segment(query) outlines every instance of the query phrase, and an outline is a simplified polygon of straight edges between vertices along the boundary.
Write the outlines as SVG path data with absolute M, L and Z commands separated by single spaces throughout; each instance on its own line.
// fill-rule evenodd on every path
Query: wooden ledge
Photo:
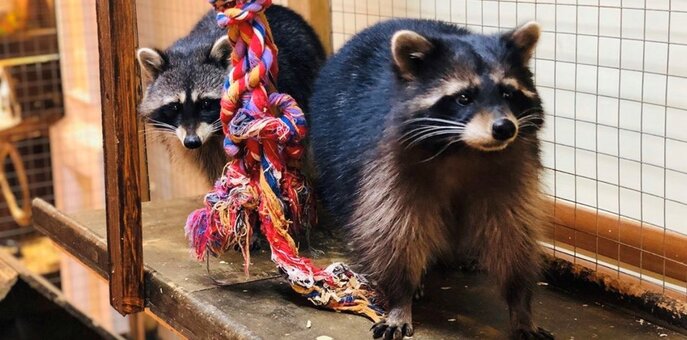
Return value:
M 146 305 L 152 313 L 189 338 L 242 337 L 258 337 L 241 324 L 213 306 L 212 301 L 201 301 L 192 294 L 210 290 L 221 289 L 208 276 L 205 266 L 192 259 L 184 236 L 183 229 L 185 217 L 191 209 L 199 204 L 200 200 L 196 198 L 162 203 L 151 208 L 152 203 L 145 203 L 143 212 L 144 224 L 144 237 L 145 281 L 147 297 Z M 45 201 L 37 199 L 33 201 L 34 222 L 36 228 L 54 240 L 57 244 L 104 278 L 108 279 L 108 260 L 106 243 L 105 210 L 92 211 L 69 216 L 61 212 Z M 211 260 L 212 275 L 232 283 L 243 283 L 278 277 L 266 253 L 255 254 L 250 278 L 245 276 L 240 266 L 242 260 L 239 254 L 232 254 L 219 260 Z
M 293 330 L 285 332 L 294 335 L 313 330 L 305 327 L 307 320 L 317 318 L 319 314 L 330 320 L 327 324 L 320 322 L 320 327 L 338 323 L 339 314 L 307 307 L 308 303 L 291 293 L 289 287 L 282 283 L 268 252 L 262 250 L 252 251 L 250 277 L 246 277 L 243 271 L 243 260 L 240 253 L 231 253 L 219 259 L 211 259 L 210 266 L 213 277 L 228 283 L 226 287 L 218 287 L 208 275 L 205 263 L 199 263 L 191 256 L 184 234 L 183 226 L 189 212 L 198 207 L 202 201 L 199 197 L 163 202 L 143 204 L 143 221 L 146 299 L 147 311 L 168 324 L 184 336 L 191 338 L 278 338 L 283 336 L 285 328 Z M 45 201 L 38 199 L 33 201 L 34 223 L 36 228 L 54 240 L 57 244 L 107 280 L 108 259 L 106 243 L 105 214 L 104 210 L 86 212 L 71 216 L 64 214 Z M 347 314 L 346 318 L 365 334 L 369 328 L 368 320 Z M 327 249 L 330 256 L 316 261 L 322 264 L 342 259 L 341 252 L 332 246 Z M 283 313 L 287 315 L 302 314 L 302 323 L 296 326 L 290 318 L 276 318 Z
M 370 339 L 370 322 L 362 317 L 317 309 L 291 291 L 290 287 L 279 278 L 267 251 L 253 251 L 251 259 L 251 277 L 243 275 L 242 258 L 238 252 L 211 261 L 212 274 L 230 284 L 219 288 L 208 276 L 204 264 L 199 263 L 190 256 L 183 229 L 188 213 L 201 205 L 200 197 L 163 202 L 143 203 L 143 248 L 145 264 L 146 311 L 175 329 L 182 335 L 194 339 L 243 338 L 286 339 L 314 339 L 322 335 L 338 339 Z M 462 338 L 502 339 L 507 337 L 508 328 L 507 311 L 494 286 L 482 275 L 449 270 L 437 270 L 427 279 L 424 299 L 414 305 L 415 339 Z M 540 325 L 552 331 L 560 338 L 579 337 L 619 338 L 656 335 L 658 331 L 680 339 L 680 331 L 656 328 L 654 323 L 637 323 L 634 316 L 596 305 L 597 300 L 575 299 L 551 287 L 539 286 L 533 302 L 535 316 Z M 105 211 L 89 212 L 67 216 L 42 200 L 35 200 L 33 208 L 35 227 L 52 238 L 55 242 L 102 276 L 107 278 L 107 258 L 105 242 Z M 314 244 L 327 254 L 315 261 L 321 265 L 344 260 L 339 243 L 317 232 Z

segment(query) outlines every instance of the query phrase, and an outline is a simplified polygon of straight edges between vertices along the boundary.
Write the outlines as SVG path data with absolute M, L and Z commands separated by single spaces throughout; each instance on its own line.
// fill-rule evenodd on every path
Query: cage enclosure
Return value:
M 395 18 L 418 18 L 442 20 L 482 33 L 505 32 L 533 19 L 542 25 L 541 39 L 530 64 L 544 107 L 546 125 L 541 133 L 544 169 L 541 187 L 548 199 L 541 208 L 554 219 L 539 242 L 547 254 L 545 273 L 535 293 L 534 310 L 537 322 L 560 338 L 577 337 L 669 336 L 682 339 L 687 333 L 687 227 L 687 165 L 683 156 L 687 149 L 687 102 L 681 92 L 687 85 L 687 69 L 682 61 L 687 57 L 687 7 L 679 1 L 649 1 L 379 0 L 287 0 L 277 2 L 298 11 L 315 29 L 329 52 L 336 53 L 353 35 L 378 22 Z M 52 159 L 69 170 L 55 173 L 65 182 L 56 186 L 59 196 L 57 207 L 41 199 L 32 202 L 35 226 L 102 278 L 109 281 L 110 302 L 120 314 L 146 312 L 182 336 L 190 338 L 257 337 L 264 338 L 338 336 L 367 339 L 370 324 L 362 318 L 315 309 L 294 297 L 273 267 L 268 249 L 256 250 L 251 257 L 250 277 L 244 274 L 241 252 L 229 253 L 200 265 L 189 256 L 183 226 L 189 213 L 200 206 L 208 186 L 197 173 L 182 171 L 136 112 L 142 86 L 135 52 L 138 47 L 165 48 L 184 35 L 211 8 L 201 2 L 140 0 L 133 2 L 82 0 L 74 9 L 64 4 L 57 23 L 67 34 L 60 41 L 74 44 L 76 53 L 64 53 L 61 73 L 74 87 L 65 88 L 64 100 L 73 109 L 56 130 L 62 138 L 78 127 L 103 137 L 66 139 L 79 146 L 72 149 L 58 142 Z M 415 305 L 417 338 L 501 338 L 507 336 L 508 319 L 493 283 L 478 273 L 451 269 L 436 270 L 426 279 L 426 298 Z M 312 245 L 325 253 L 313 261 L 321 265 L 350 258 L 341 240 L 323 230 L 315 231 Z M 20 85 L 14 88 L 23 120 L 6 129 L 18 129 L 36 109 L 51 118 L 61 116 L 60 110 L 49 106 L 62 101 L 45 98 L 37 109 L 20 98 L 36 92 Z M 60 73 L 58 60 L 46 60 L 36 72 Z M 83 160 L 73 156 L 81 146 Z M 17 71 L 7 72 L 13 78 L 19 78 Z M 222 287 L 211 278 L 222 278 Z

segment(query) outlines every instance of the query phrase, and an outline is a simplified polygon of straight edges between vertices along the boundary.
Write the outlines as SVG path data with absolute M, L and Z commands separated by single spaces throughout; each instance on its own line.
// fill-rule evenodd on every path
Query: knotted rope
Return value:
M 217 21 L 220 27 L 228 29 L 228 37 L 233 49 L 231 56 L 232 67 L 224 88 L 225 92 L 221 102 L 221 119 L 225 136 L 224 146 L 230 160 L 213 190 L 205 196 L 205 207 L 192 213 L 187 220 L 186 234 L 199 260 L 203 259 L 209 254 L 216 256 L 236 246 L 241 249 L 245 262 L 244 267 L 247 275 L 250 261 L 250 244 L 255 228 L 259 226 L 271 247 L 271 257 L 296 292 L 306 297 L 316 305 L 365 315 L 376 322 L 383 313 L 375 304 L 375 298 L 365 279 L 341 263 L 335 263 L 323 269 L 316 266 L 307 258 L 299 257 L 297 247 L 291 235 L 309 228 L 316 220 L 313 195 L 308 184 L 300 170 L 304 149 L 302 142 L 307 133 L 305 117 L 293 98 L 288 95 L 276 92 L 277 66 L 277 51 L 264 11 L 271 4 L 271 0 L 209 0 L 217 12 Z

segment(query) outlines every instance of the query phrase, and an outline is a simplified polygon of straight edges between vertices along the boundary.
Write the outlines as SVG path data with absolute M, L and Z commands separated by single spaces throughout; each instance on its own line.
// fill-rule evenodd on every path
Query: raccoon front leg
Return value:
M 508 305 L 510 315 L 511 339 L 553 339 L 552 335 L 547 331 L 534 325 L 532 317 L 531 304 L 533 292 L 540 273 L 540 258 L 541 254 L 539 246 L 533 233 L 529 232 L 528 228 L 523 226 L 503 225 L 502 228 L 495 229 L 487 235 L 487 251 L 482 256 L 482 261 L 489 272 L 496 276 L 501 288 L 501 293 Z
M 389 210 L 375 209 L 373 213 L 367 215 L 367 219 L 363 220 L 355 226 L 352 245 L 363 273 L 367 274 L 376 284 L 376 288 L 387 303 L 389 308 L 386 319 L 372 327 L 374 338 L 395 339 L 401 339 L 405 336 L 412 336 L 413 332 L 412 319 L 412 305 L 413 295 L 420 286 L 423 274 L 429 263 L 436 245 L 432 240 L 441 239 L 427 234 L 427 230 L 432 230 L 434 226 L 428 218 L 423 225 L 418 222 L 423 219 L 413 218 L 407 209 L 394 214 Z
M 536 281 L 532 275 L 534 273 L 516 273 L 510 272 L 501 287 L 502 293 L 506 300 L 509 308 L 511 328 L 511 338 L 519 340 L 522 339 L 554 339 L 551 333 L 542 328 L 535 326 L 532 318 L 531 305 L 533 290 L 536 285 Z M 536 262 L 530 264 L 536 267 Z
M 398 257 L 376 258 L 390 264 L 380 275 L 375 275 L 376 287 L 379 292 L 381 292 L 388 304 L 389 310 L 386 319 L 372 326 L 373 338 L 379 338 L 399 340 L 406 336 L 412 336 L 414 331 L 412 324 L 412 303 L 415 292 L 420 288 L 423 271 L 427 263 L 427 258 L 421 259 L 416 258 L 412 260 L 405 254 L 398 254 L 397 252 Z

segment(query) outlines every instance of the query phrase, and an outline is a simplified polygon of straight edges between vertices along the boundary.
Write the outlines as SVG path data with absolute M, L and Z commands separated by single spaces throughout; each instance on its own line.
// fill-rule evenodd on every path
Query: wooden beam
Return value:
M 598 256 L 607 262 L 620 264 L 624 267 L 630 267 L 646 275 L 669 281 L 674 280 L 679 284 L 687 283 L 687 246 L 687 236 L 682 234 L 638 221 L 599 211 L 579 205 L 575 205 L 562 200 L 550 201 L 551 206 L 547 207 L 554 217 L 554 224 L 546 232 L 548 237 L 557 242 L 566 244 L 580 252 L 585 253 L 593 257 Z
M 99 0 L 96 4 L 99 46 L 103 134 L 105 167 L 105 181 L 107 220 L 107 238 L 109 261 L 109 284 L 111 305 L 123 315 L 144 311 L 144 289 L 141 218 L 140 159 L 137 113 L 135 99 L 139 84 L 135 56 L 137 45 L 137 33 L 135 1 Z
M 327 54 L 329 55 L 333 52 L 332 35 L 332 27 L 331 12 L 329 0 L 288 0 L 288 7 L 297 12 L 305 18 L 315 30 L 319 37 L 324 47 Z
M 32 203 L 33 222 L 36 229 L 53 240 L 58 246 L 78 259 L 88 267 L 102 277 L 108 280 L 108 269 L 109 265 L 108 261 L 107 246 L 105 240 L 95 235 L 89 230 L 47 202 L 39 198 L 35 198 Z

